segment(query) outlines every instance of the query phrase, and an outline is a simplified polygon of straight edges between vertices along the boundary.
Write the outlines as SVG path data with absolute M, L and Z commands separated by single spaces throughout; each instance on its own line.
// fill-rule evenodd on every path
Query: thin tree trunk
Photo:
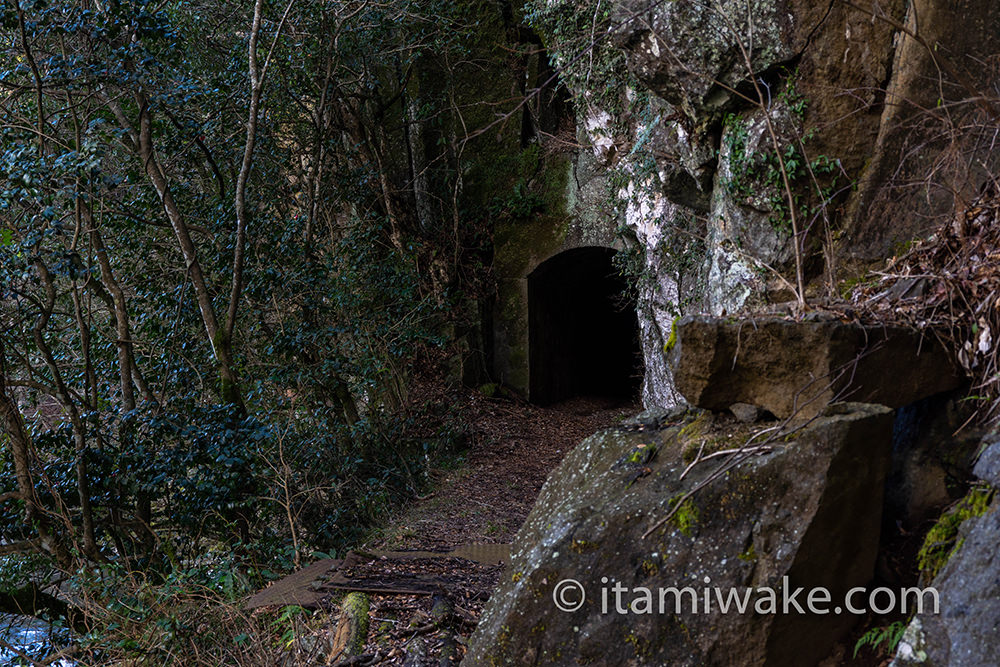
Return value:
M 238 406 L 240 410 L 244 408 L 232 354 L 232 342 L 218 322 L 212 300 L 188 226 L 174 198 L 165 175 L 156 157 L 152 139 L 152 120 L 145 94 L 140 91 L 134 95 L 139 109 L 139 129 L 136 135 L 136 150 L 144 166 L 147 175 L 154 187 L 173 230 L 186 264 L 187 271 L 194 289 L 202 320 L 217 363 L 220 376 L 220 395 L 224 401 Z
M 98 560 L 100 556 L 96 543 L 95 530 L 90 497 L 88 469 L 86 458 L 87 443 L 85 430 L 75 400 L 63 378 L 50 347 L 45 339 L 44 333 L 55 307 L 56 291 L 50 272 L 43 262 L 36 260 L 35 265 L 46 296 L 43 308 L 33 328 L 34 341 L 52 377 L 58 399 L 68 413 L 77 454 L 76 475 L 83 533 L 83 553 Z
M 247 231 L 246 188 L 253 162 L 260 103 L 262 90 L 262 72 L 258 71 L 257 47 L 262 18 L 263 0 L 256 0 L 255 5 L 248 50 L 248 65 L 251 90 L 251 97 L 244 152 L 236 184 L 235 199 L 235 211 L 237 225 L 229 306 L 225 324 L 225 336 L 231 340 L 234 331 L 243 284 L 244 259 Z
M 255 4 L 248 49 L 248 71 L 251 95 L 243 157 L 237 179 L 235 197 L 235 210 L 237 222 L 237 228 L 229 306 L 224 326 L 224 336 L 230 345 L 233 338 L 243 286 L 243 280 L 248 221 L 246 194 L 247 185 L 253 165 L 264 80 L 278 39 L 294 1 L 289 0 L 277 28 L 267 55 L 263 64 L 259 65 L 257 52 L 262 20 L 264 0 L 256 0 Z
M 9 392 L 5 350 L 3 337 L 0 335 L 0 419 L 10 445 L 19 497 L 24 503 L 25 512 L 24 517 L 26 525 L 33 528 L 39 537 L 41 549 L 55 557 L 60 566 L 67 567 L 71 564 L 71 558 L 64 544 L 52 532 L 48 518 L 39 501 L 33 482 L 31 470 L 31 452 L 33 448 L 30 436 L 26 428 L 18 405 Z
M 430 200 L 428 173 L 428 165 L 424 135 L 424 122 L 420 119 L 419 88 L 419 76 L 413 76 L 412 81 L 404 92 L 404 101 L 406 117 L 404 127 L 406 134 L 412 188 L 417 219 L 420 230 L 424 233 L 429 233 L 433 227 L 433 207 Z M 397 61 L 397 70 L 400 81 L 404 80 Z

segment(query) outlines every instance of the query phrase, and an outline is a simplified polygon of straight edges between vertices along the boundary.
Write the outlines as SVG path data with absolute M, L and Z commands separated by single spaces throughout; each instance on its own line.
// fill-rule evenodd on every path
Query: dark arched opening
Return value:
M 577 396 L 636 398 L 641 377 L 641 357 L 635 304 L 624 297 L 627 285 L 612 262 L 616 250 L 602 247 L 586 247 L 566 251 L 542 263 L 528 277 L 529 325 L 530 400 L 537 404 L 549 404 Z

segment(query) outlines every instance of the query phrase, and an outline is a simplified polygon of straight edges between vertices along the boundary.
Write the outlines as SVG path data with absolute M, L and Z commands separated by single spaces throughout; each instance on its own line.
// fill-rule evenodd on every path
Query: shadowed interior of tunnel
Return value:
M 530 398 L 533 403 L 544 405 L 579 396 L 594 396 L 630 399 L 637 397 L 642 375 L 642 361 L 635 303 L 624 296 L 627 285 L 613 261 L 616 250 L 602 247 L 586 247 L 566 251 L 540 264 L 528 277 Z

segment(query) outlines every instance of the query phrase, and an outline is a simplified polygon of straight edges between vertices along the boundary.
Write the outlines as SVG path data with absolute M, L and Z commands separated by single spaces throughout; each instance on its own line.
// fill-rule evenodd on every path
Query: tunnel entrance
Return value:
M 602 247 L 586 247 L 566 251 L 540 264 L 528 277 L 529 325 L 529 398 L 535 404 L 546 405 L 577 396 L 594 396 L 632 399 L 637 397 L 641 377 L 642 361 L 635 304 L 623 298 L 626 284 L 611 260 L 617 251 Z

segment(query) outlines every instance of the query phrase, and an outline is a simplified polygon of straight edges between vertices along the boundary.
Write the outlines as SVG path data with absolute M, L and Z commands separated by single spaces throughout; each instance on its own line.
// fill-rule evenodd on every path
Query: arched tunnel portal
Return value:
M 642 361 L 635 303 L 624 296 L 627 285 L 612 261 L 616 251 L 605 247 L 583 247 L 565 251 L 543 262 L 528 276 L 529 344 L 529 398 L 533 403 L 544 405 L 579 396 L 595 396 L 627 399 L 636 397 L 641 383 Z

